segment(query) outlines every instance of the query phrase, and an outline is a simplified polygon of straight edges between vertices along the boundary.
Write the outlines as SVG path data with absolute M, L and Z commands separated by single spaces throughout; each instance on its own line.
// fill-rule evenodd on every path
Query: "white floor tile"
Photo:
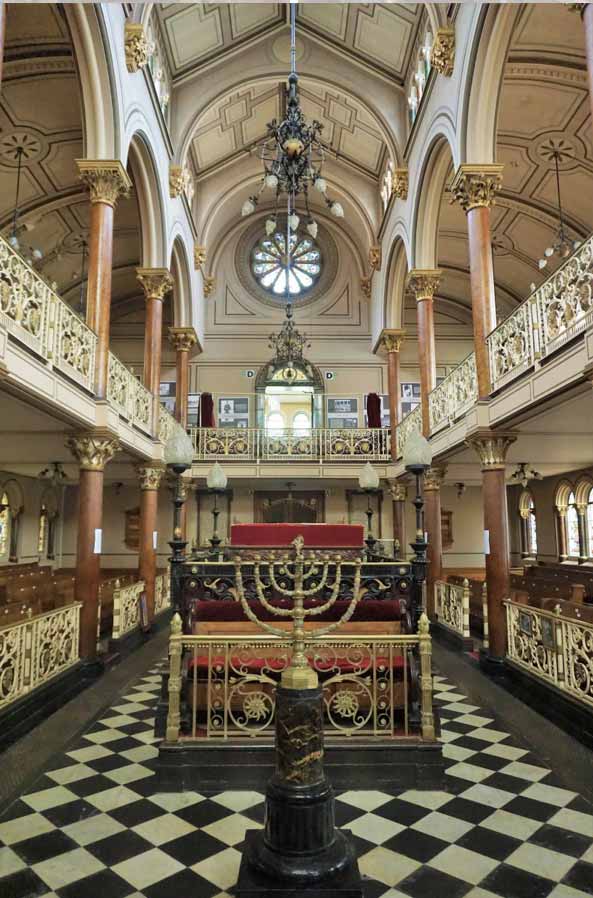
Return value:
M 43 790 L 23 796 L 22 800 L 36 811 L 41 811 L 60 806 L 78 798 L 75 794 L 63 786 L 56 786 L 56 787 Z
M 442 791 L 431 791 L 409 790 L 398 796 L 400 799 L 428 809 L 435 810 L 441 807 L 454 798 L 453 794 Z
M 447 770 L 447 775 L 457 777 L 475 783 L 481 782 L 491 776 L 494 772 L 490 769 L 464 762 L 460 762 L 451 766 Z
M 384 843 L 393 836 L 402 831 L 405 827 L 396 822 L 391 821 L 372 813 L 367 813 L 358 818 L 354 821 L 349 823 L 347 827 L 353 834 L 377 845 Z
M 195 827 L 191 824 L 174 814 L 169 813 L 153 818 L 133 827 L 132 830 L 152 844 L 157 846 L 195 831 Z
M 528 839 L 543 825 L 542 821 L 532 819 L 500 809 L 495 811 L 492 815 L 483 820 L 480 826 L 524 841 Z
M 107 728 L 94 733 L 88 734 L 84 736 L 86 740 L 99 745 L 107 744 L 118 739 L 124 738 L 126 734 L 117 730 Z
M 142 703 L 136 702 L 127 702 L 120 705 L 114 707 L 110 710 L 118 713 L 127 715 L 135 712 L 147 710 L 147 705 Z
M 149 800 L 153 803 L 167 811 L 174 812 L 190 806 L 205 800 L 204 796 L 196 792 L 189 791 L 181 793 L 159 793 L 149 796 Z
M 461 879 L 466 882 L 476 885 L 483 879 L 498 865 L 499 861 L 456 845 L 450 845 L 429 861 L 429 865 L 447 874 Z
M 549 823 L 558 827 L 573 831 L 593 839 L 593 816 L 565 808 L 556 813 L 550 820 Z
M 590 898 L 590 894 L 563 884 L 558 884 L 548 896 L 548 898 Z
M 443 705 L 443 710 L 459 712 L 461 714 L 469 714 L 479 710 L 478 706 L 476 706 L 459 701 L 454 701 Z
M 467 790 L 462 793 L 460 797 L 496 808 L 501 808 L 517 796 L 507 791 L 490 787 L 486 784 L 475 784 Z
M 0 877 L 8 876 L 26 867 L 25 863 L 9 846 L 0 847 Z
M 141 745 L 136 748 L 131 749 L 120 753 L 121 756 L 132 762 L 138 763 L 158 757 L 158 749 L 151 745 Z
M 234 848 L 230 847 L 194 865 L 191 869 L 195 872 L 221 889 L 227 889 L 235 884 L 237 880 L 241 858 L 241 854 Z
M 159 849 L 155 848 L 132 857 L 114 866 L 112 870 L 132 885 L 135 889 L 143 889 L 168 877 L 183 869 L 183 865 Z
M 262 829 L 261 825 L 239 813 L 235 813 L 204 827 L 202 831 L 228 845 L 231 846 L 241 843 L 245 838 L 246 831 L 252 829 Z
M 444 758 L 454 761 L 464 761 L 470 757 L 477 754 L 474 750 L 453 744 L 453 743 L 443 745 L 442 753 Z
M 366 811 L 372 811 L 391 800 L 392 796 L 386 793 L 378 791 L 348 791 L 338 796 L 339 800 Z
M 95 873 L 104 868 L 103 864 L 89 852 L 82 847 L 74 850 L 58 855 L 33 866 L 34 871 L 50 888 L 55 890 Z
M 153 771 L 142 765 L 133 763 L 107 772 L 106 771 L 105 776 L 115 782 L 121 784 L 131 783 L 153 775 Z
M 442 726 L 439 741 L 444 744 L 447 744 L 456 740 L 460 738 L 464 734 L 446 729 L 446 726 Z
M 471 829 L 473 828 L 474 824 L 452 817 L 438 811 L 434 811 L 415 823 L 411 828 L 412 829 L 443 840 L 449 842 L 455 842 Z
M 262 802 L 265 796 L 262 793 L 254 791 L 237 792 L 231 791 L 226 791 L 212 797 L 212 800 L 226 808 L 234 811 L 239 812 Z
M 85 846 L 123 831 L 126 827 L 113 818 L 108 815 L 103 813 L 76 822 L 68 825 L 62 828 L 62 832 L 74 840 L 81 846 Z
M 483 750 L 483 754 L 510 760 L 517 760 L 527 754 L 527 750 L 518 748 L 506 744 L 498 743 L 490 745 Z
M 504 862 L 508 865 L 514 866 L 536 875 L 545 877 L 556 882 L 561 880 L 576 862 L 576 858 L 530 843 L 526 842 L 515 850 Z
M 501 773 L 532 782 L 537 782 L 545 777 L 551 772 L 549 769 L 517 761 L 514 761 L 501 769 Z
M 0 824 L 0 840 L 7 845 L 11 845 L 16 843 L 48 832 L 56 828 L 44 815 L 36 813 L 28 814 Z
M 522 792 L 522 796 L 560 807 L 563 807 L 570 802 L 576 797 L 576 793 L 571 791 L 556 787 L 538 783 L 534 783 Z
M 107 756 L 113 754 L 113 751 L 105 746 L 101 745 L 90 745 L 90 746 L 67 753 L 69 757 L 82 763 L 102 758 Z
M 362 874 L 377 880 L 389 886 L 394 886 L 411 874 L 421 866 L 418 862 L 406 856 L 382 847 L 378 847 L 359 858 L 359 867 Z
M 83 763 L 76 764 L 50 771 L 47 775 L 56 782 L 61 785 L 67 785 L 95 775 L 97 772 Z
M 465 735 L 472 738 L 492 743 L 499 742 L 509 737 L 509 733 L 490 728 L 481 727 L 471 731 L 468 731 Z
M 461 702 L 467 697 L 463 694 L 450 691 L 435 693 L 435 698 L 451 703 L 456 702 Z
M 137 800 L 140 796 L 125 786 L 119 785 L 109 789 L 105 790 L 86 797 L 84 800 L 93 805 L 103 812 L 108 812 Z
M 464 714 L 461 716 L 455 718 L 455 723 L 461 723 L 469 726 L 480 727 L 488 726 L 489 724 L 493 723 L 493 718 L 489 718 L 474 714 Z

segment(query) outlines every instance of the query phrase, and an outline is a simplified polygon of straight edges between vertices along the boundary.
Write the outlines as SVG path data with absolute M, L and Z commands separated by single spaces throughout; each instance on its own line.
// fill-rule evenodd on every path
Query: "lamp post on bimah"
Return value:
M 173 527 L 173 537 L 169 544 L 172 550 L 172 554 L 170 558 L 171 572 L 171 601 L 174 608 L 182 614 L 181 587 L 181 566 L 185 560 L 185 549 L 187 545 L 187 541 L 183 539 L 183 532 L 181 526 L 181 509 L 185 501 L 185 491 L 181 475 L 191 467 L 193 459 L 193 443 L 183 428 L 177 425 L 165 446 L 164 459 L 168 468 L 175 478 L 175 489 L 173 499 L 174 512 Z
M 414 552 L 414 557 L 411 563 L 414 581 L 421 592 L 414 602 L 412 628 L 416 631 L 420 614 L 426 610 L 426 593 L 427 541 L 424 526 L 423 476 L 432 463 L 432 450 L 426 438 L 418 431 L 413 431 L 408 438 L 405 445 L 402 459 L 405 469 L 415 476 L 416 493 L 413 503 L 416 509 L 416 518 L 415 539 L 410 545 Z
M 248 831 L 236 891 L 236 898 L 279 898 L 283 893 L 294 898 L 302 893 L 319 898 L 362 898 L 362 887 L 353 844 L 347 834 L 335 828 L 333 790 L 324 772 L 323 718 L 323 693 L 315 670 L 311 667 L 305 651 L 305 618 L 330 610 L 339 597 L 343 565 L 355 566 L 352 597 L 342 618 L 306 635 L 312 640 L 335 630 L 352 616 L 361 596 L 361 559 L 343 561 L 341 555 L 304 555 L 304 537 L 299 536 L 293 542 L 294 552 L 277 561 L 264 561 L 256 554 L 253 564 L 253 573 L 258 597 L 264 611 L 276 617 L 292 620 L 292 654 L 275 694 L 275 733 L 276 769 L 267 786 L 264 830 Z M 234 561 L 236 594 L 247 617 L 268 633 L 286 639 L 286 631 L 259 619 L 246 597 L 242 574 L 243 561 L 239 555 Z M 269 586 L 276 595 L 291 601 L 291 607 L 278 607 L 268 602 Z M 321 605 L 305 608 L 305 599 L 321 598 Z M 330 564 L 334 567 L 333 584 L 329 584 Z

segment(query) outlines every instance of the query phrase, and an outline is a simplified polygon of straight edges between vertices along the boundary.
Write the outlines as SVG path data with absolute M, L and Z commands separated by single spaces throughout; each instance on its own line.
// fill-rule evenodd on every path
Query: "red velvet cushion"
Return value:
M 193 604 L 193 620 L 197 622 L 202 621 L 217 622 L 245 621 L 246 616 L 240 604 L 232 601 L 222 600 L 218 601 L 214 600 L 208 601 L 196 600 Z M 383 600 L 363 599 L 358 604 L 351 618 L 352 621 L 401 621 L 400 599 Z M 337 600 L 329 610 L 307 619 L 321 621 L 335 621 L 342 617 L 349 605 L 348 600 Z M 270 622 L 279 618 L 269 612 L 258 602 L 251 602 L 250 606 L 259 619 Z M 270 604 L 280 608 L 291 608 L 291 603 L 286 600 L 273 600 Z M 305 608 L 316 607 L 323 603 L 315 600 L 305 600 Z

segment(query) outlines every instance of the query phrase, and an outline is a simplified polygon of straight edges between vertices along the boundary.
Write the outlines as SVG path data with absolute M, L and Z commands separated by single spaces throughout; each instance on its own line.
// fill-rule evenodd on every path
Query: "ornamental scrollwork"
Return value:
M 484 471 L 501 469 L 504 470 L 506 462 L 506 456 L 508 449 L 516 439 L 516 435 L 508 433 L 500 433 L 493 432 L 489 433 L 481 433 L 471 436 L 466 440 L 466 444 L 475 450 L 479 457 L 482 470 Z
M 549 351 L 583 329 L 590 320 L 593 312 L 593 241 L 590 239 L 584 243 L 564 265 L 537 290 L 536 297 L 540 319 L 543 329 L 544 348 Z
M 431 270 L 413 269 L 408 274 L 406 282 L 406 286 L 408 290 L 415 298 L 418 302 L 428 299 L 432 299 L 438 288 L 442 274 L 442 270 Z
M 454 71 L 455 51 L 455 29 L 450 27 L 442 27 L 437 29 L 431 52 L 430 62 L 432 67 L 445 76 L 450 77 Z
M 532 328 L 529 311 L 529 305 L 525 303 L 517 308 L 508 319 L 502 322 L 488 338 L 488 345 L 491 376 L 494 386 L 499 385 L 509 374 L 517 374 L 524 370 L 526 366 L 532 364 L 534 359 Z
M 63 305 L 60 311 L 60 323 L 58 341 L 58 364 L 64 363 L 74 370 L 84 379 L 88 379 L 91 372 L 91 366 L 95 337 L 93 333 L 80 318 Z
M 119 160 L 80 160 L 76 160 L 79 170 L 81 179 L 89 190 L 91 203 L 104 203 L 108 205 L 115 206 L 120 196 L 128 197 L 131 187 L 131 181 L 125 169 Z
M 164 301 L 166 294 L 172 290 L 174 285 L 174 280 L 168 269 L 160 268 L 139 268 L 137 271 L 137 279 L 143 287 L 146 298 L 160 301 Z
M 145 465 L 138 465 L 136 470 L 138 474 L 140 487 L 141 491 L 158 491 L 164 474 L 164 469 L 165 468 Z
M 466 213 L 478 207 L 490 208 L 494 204 L 496 193 L 502 188 L 502 174 L 504 166 L 499 164 L 479 165 L 464 164 L 459 167 L 451 185 L 452 203 L 457 202 Z
M 89 433 L 67 438 L 66 444 L 76 459 L 81 470 L 94 471 L 103 471 L 105 466 L 113 457 L 119 447 L 119 442 L 116 438 L 109 436 L 103 436 L 93 433 Z

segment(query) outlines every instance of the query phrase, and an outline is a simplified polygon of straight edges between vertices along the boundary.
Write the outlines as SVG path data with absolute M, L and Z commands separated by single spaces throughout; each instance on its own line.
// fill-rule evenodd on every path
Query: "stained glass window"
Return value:
M 321 253 L 314 239 L 296 234 L 290 235 L 290 258 L 287 276 L 286 236 L 279 231 L 260 240 L 253 251 L 251 265 L 254 276 L 263 288 L 274 295 L 281 296 L 286 294 L 288 275 L 288 288 L 291 296 L 296 296 L 311 289 L 320 276 L 322 264 Z
M 528 539 L 529 543 L 528 550 L 531 556 L 537 556 L 537 531 L 535 509 L 533 499 L 530 499 L 529 506 L 529 515 L 527 519 L 528 531 Z
M 593 553 L 593 490 L 592 488 L 588 496 L 587 515 L 587 524 L 588 546 L 588 553 L 590 557 Z
M 578 519 L 574 493 L 571 493 L 568 500 L 568 508 L 566 517 L 567 527 L 568 553 L 569 557 L 578 557 L 580 554 L 580 545 Z
M 42 505 L 40 513 L 38 539 L 38 556 L 45 556 L 47 543 L 47 511 L 45 505 Z
M 9 543 L 10 512 L 8 495 L 5 492 L 0 498 L 0 558 L 8 554 Z

